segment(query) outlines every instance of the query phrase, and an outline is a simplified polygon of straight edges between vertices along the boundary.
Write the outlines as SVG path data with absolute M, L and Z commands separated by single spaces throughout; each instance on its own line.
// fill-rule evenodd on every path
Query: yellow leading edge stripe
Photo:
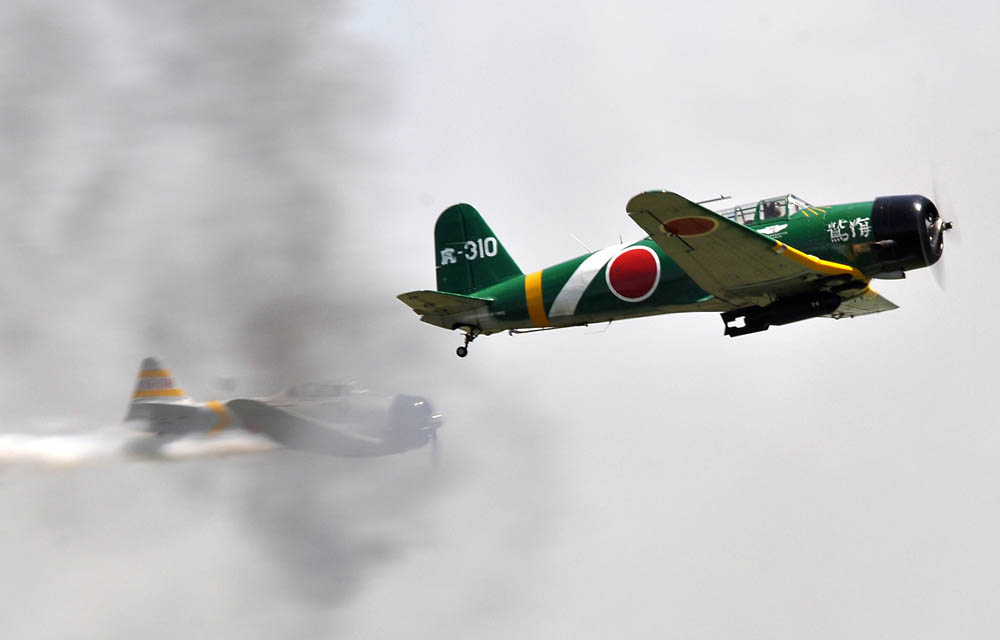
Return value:
M 776 253 L 784 255 L 798 263 L 820 273 L 831 275 L 849 274 L 858 279 L 866 283 L 871 280 L 867 277 L 856 268 L 846 265 L 830 261 L 823 260 L 804 253 L 794 248 L 779 241 L 775 241 L 776 243 L 773 249 Z
M 527 307 L 530 319 L 533 325 L 537 327 L 544 327 L 549 325 L 549 320 L 546 314 L 542 294 L 542 271 L 538 271 L 525 276 L 525 294 Z

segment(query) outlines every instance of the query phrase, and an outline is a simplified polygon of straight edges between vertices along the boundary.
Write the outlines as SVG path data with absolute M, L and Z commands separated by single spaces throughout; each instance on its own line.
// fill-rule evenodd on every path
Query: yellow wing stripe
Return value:
M 174 389 L 135 390 L 132 398 L 168 397 L 182 397 L 186 394 L 180 389 L 172 388 Z
M 538 271 L 525 276 L 525 294 L 527 307 L 530 319 L 533 325 L 537 327 L 549 326 L 549 320 L 546 314 L 542 293 L 542 271 Z
M 849 274 L 858 279 L 867 283 L 871 280 L 854 267 L 830 261 L 823 260 L 813 256 L 804 253 L 794 248 L 779 241 L 775 241 L 776 243 L 773 248 L 776 253 L 785 255 L 801 265 L 823 274 L 834 275 Z
M 220 432 L 226 428 L 231 422 L 231 417 L 229 411 L 221 402 L 215 401 L 210 401 L 206 403 L 207 408 L 214 412 L 219 417 L 219 421 L 210 429 L 209 433 L 215 434 Z
M 144 378 L 164 377 L 168 378 L 171 377 L 171 373 L 165 369 L 150 369 L 141 371 L 139 377 Z

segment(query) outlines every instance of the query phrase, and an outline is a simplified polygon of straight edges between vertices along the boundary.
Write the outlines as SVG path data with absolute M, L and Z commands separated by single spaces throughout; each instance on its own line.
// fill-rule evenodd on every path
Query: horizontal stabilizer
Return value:
M 461 313 L 489 305 L 492 299 L 426 290 L 403 293 L 396 297 L 412 308 L 418 315 L 449 315 Z

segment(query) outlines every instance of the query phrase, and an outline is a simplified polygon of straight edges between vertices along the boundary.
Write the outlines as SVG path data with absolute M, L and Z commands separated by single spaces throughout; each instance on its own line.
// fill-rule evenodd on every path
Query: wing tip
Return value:
M 642 192 L 632 197 L 626 205 L 626 212 L 630 213 L 643 211 L 645 206 L 651 203 L 665 198 L 671 200 L 675 198 L 679 198 L 687 202 L 687 200 L 678 194 L 667 190 L 652 190 Z

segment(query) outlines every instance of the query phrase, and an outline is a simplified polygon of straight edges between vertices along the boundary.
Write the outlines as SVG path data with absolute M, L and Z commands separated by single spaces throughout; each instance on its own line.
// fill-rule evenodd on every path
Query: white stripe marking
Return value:
M 549 311 L 549 318 L 569 316 L 573 315 L 585 291 L 600 270 L 612 257 L 620 251 L 622 245 L 614 245 L 598 251 L 590 255 L 577 267 L 555 299 Z

